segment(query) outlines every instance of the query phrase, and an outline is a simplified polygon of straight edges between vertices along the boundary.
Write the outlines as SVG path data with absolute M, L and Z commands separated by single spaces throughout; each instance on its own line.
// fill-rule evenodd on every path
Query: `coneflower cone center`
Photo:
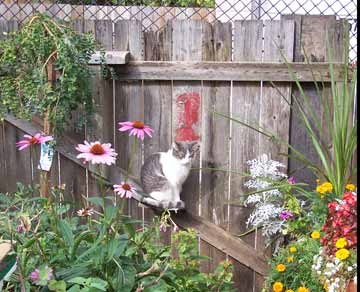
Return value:
M 122 185 L 122 188 L 127 191 L 131 191 L 131 186 L 130 185 L 125 183 L 125 184 Z
M 133 121 L 133 127 L 139 129 L 143 129 L 145 125 L 144 124 L 142 121 Z
M 36 144 L 40 141 L 35 137 L 31 137 L 29 140 L 29 143 L 32 144 Z
M 91 146 L 90 152 L 93 154 L 97 155 L 101 155 L 105 153 L 105 151 L 101 144 L 95 144 Z

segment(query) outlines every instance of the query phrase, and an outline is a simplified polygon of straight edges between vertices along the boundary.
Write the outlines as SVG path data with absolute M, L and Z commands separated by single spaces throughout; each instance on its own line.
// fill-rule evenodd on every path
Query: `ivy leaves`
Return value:
M 0 116 L 8 112 L 20 118 L 29 120 L 34 114 L 43 117 L 47 113 L 52 130 L 55 134 L 61 132 L 64 128 L 71 112 L 83 106 L 83 115 L 78 118 L 84 122 L 90 116 L 93 111 L 90 82 L 91 78 L 91 72 L 87 64 L 95 48 L 95 42 L 91 34 L 78 34 L 70 28 L 57 22 L 44 14 L 37 14 L 20 30 L 10 34 L 6 40 L 0 42 Z M 50 75 L 54 76 L 53 81 L 49 81 Z

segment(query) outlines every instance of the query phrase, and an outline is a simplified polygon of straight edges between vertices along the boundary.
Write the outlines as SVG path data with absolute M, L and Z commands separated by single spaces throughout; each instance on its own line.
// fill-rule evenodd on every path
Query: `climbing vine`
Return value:
M 62 131 L 69 120 L 69 114 L 80 106 L 85 107 L 77 123 L 82 124 L 89 119 L 93 111 L 90 80 L 91 72 L 88 66 L 88 62 L 95 49 L 95 44 L 92 34 L 79 34 L 69 27 L 43 14 L 36 14 L 20 30 L 10 33 L 5 40 L 0 42 L 0 117 L 9 112 L 20 118 L 30 120 L 35 114 L 49 123 L 48 134 L 56 134 Z

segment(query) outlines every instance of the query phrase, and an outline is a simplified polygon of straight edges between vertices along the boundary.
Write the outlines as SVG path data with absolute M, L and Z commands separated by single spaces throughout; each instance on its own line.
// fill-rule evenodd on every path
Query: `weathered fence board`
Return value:
M 110 21 L 78 20 L 72 24 L 79 31 L 92 32 L 107 51 L 118 50 L 130 52 L 130 64 L 115 67 L 121 77 L 116 81 L 102 80 L 99 68 L 94 68 L 93 96 L 96 106 L 96 112 L 93 129 L 77 133 L 70 127 L 65 137 L 58 141 L 57 153 L 54 159 L 51 177 L 52 184 L 65 184 L 66 197 L 79 203 L 78 207 L 85 202 L 81 196 L 100 196 L 95 173 L 99 173 L 98 169 L 82 163 L 76 159 L 75 144 L 85 139 L 112 143 L 118 155 L 116 166 L 108 167 L 102 172 L 112 184 L 128 179 L 135 184 L 139 179 L 141 165 L 146 157 L 157 151 L 167 151 L 173 141 L 199 141 L 201 145 L 200 153 L 182 193 L 182 198 L 186 203 L 188 213 L 173 216 L 179 227 L 193 227 L 199 232 L 199 251 L 213 259 L 203 263 L 202 271 L 212 271 L 219 262 L 227 258 L 234 262 L 234 276 L 235 286 L 240 292 L 260 291 L 266 269 L 263 237 L 255 233 L 242 237 L 243 241 L 230 235 L 243 233 L 246 229 L 245 222 L 251 209 L 228 203 L 234 200 L 243 201 L 243 195 L 248 191 L 243 185 L 246 180 L 238 174 L 247 171 L 246 161 L 265 153 L 287 165 L 287 159 L 279 156 L 279 152 L 288 152 L 286 147 L 275 147 L 267 137 L 218 115 L 213 111 L 247 122 L 263 126 L 288 141 L 291 134 L 292 143 L 301 146 L 306 136 L 294 111 L 290 113 L 289 105 L 267 81 L 273 81 L 289 102 L 291 93 L 299 94 L 290 82 L 287 66 L 277 48 L 291 61 L 304 62 L 304 57 L 299 42 L 304 42 L 312 62 L 323 61 L 315 67 L 319 77 L 328 80 L 328 66 L 324 48 L 326 29 L 336 56 L 333 61 L 341 62 L 343 53 L 341 39 L 347 32 L 335 18 L 295 16 L 294 19 L 286 17 L 279 21 L 235 21 L 234 48 L 232 48 L 232 25 L 220 23 L 211 24 L 198 20 L 169 22 L 160 32 L 143 31 L 139 21 L 119 21 L 114 24 Z M 29 149 L 19 152 L 15 148 L 15 142 L 21 139 L 24 132 L 33 134 L 38 130 L 19 120 L 8 118 L 0 130 L 0 175 L 7 178 L 5 183 L 1 181 L 0 190 L 14 190 L 16 181 L 31 182 L 31 174 L 36 184 L 38 178 L 36 172 L 39 154 L 37 149 L 31 166 Z M 134 138 L 118 131 L 118 122 L 140 120 L 150 125 L 155 131 L 152 139 L 148 138 L 134 146 Z M 153 219 L 153 210 L 140 208 L 135 200 L 126 200 L 126 209 L 133 218 L 141 220 L 145 224 Z M 303 81 L 310 81 L 312 77 L 307 65 L 299 63 L 292 65 L 298 77 Z M 312 83 L 304 83 L 315 109 L 322 115 L 319 104 L 319 100 Z M 130 178 L 125 176 L 132 150 L 134 151 Z M 17 24 L 0 22 L 0 30 L 8 31 Z M 308 141 L 302 149 L 314 160 L 315 156 L 309 146 Z M 170 243 L 171 229 L 163 237 L 163 242 Z M 336 66 L 339 79 L 343 73 L 340 62 Z M 309 182 L 310 177 L 300 176 L 301 181 Z M 297 165 L 290 160 L 289 168 L 293 170 Z M 313 23 L 317 23 L 319 27 L 312 29 Z M 107 189 L 108 195 L 113 194 L 112 189 Z M 328 87 L 322 91 L 328 95 Z
M 340 20 L 336 20 L 335 16 L 283 16 L 284 19 L 295 19 L 296 23 L 296 39 L 294 43 L 295 49 L 294 61 L 303 61 L 308 57 L 312 63 L 322 62 L 344 62 L 344 45 L 343 40 L 348 35 L 347 22 Z M 295 146 L 298 151 L 305 153 L 307 158 L 314 163 L 320 163 L 320 160 L 316 152 L 301 120 L 297 107 L 294 103 L 291 115 L 290 135 L 289 140 L 290 144 Z M 295 171 L 294 176 L 297 181 L 306 181 L 312 189 L 316 184 L 316 177 L 304 167 L 304 164 L 294 159 L 290 159 L 288 169 L 290 173 Z M 305 94 L 308 96 L 310 104 L 315 114 L 324 122 L 324 115 L 320 100 L 314 84 L 302 84 Z M 324 85 L 320 84 L 321 93 L 325 99 L 331 100 L 331 94 L 328 83 Z M 301 102 L 302 98 L 296 85 L 292 85 L 292 92 Z M 332 50 L 332 60 L 328 60 L 328 51 L 330 47 Z M 320 135 L 322 139 L 326 139 L 327 134 L 325 132 Z
M 0 122 L 0 177 L 2 178 L 1 183 L 1 188 L 6 189 L 7 189 L 7 172 L 5 154 L 5 134 L 4 129 L 5 125 L 4 122 Z
M 127 121 L 144 120 L 144 105 L 143 82 L 140 80 L 131 82 L 117 81 L 115 83 L 115 123 Z M 144 38 L 140 21 L 120 21 L 115 24 L 114 36 L 114 48 L 117 50 L 130 50 L 130 60 L 144 60 Z M 140 171 L 143 160 L 143 151 L 144 147 L 142 142 L 134 142 L 135 138 L 129 138 L 127 133 L 121 133 L 116 130 L 120 127 L 116 124 L 115 144 L 117 153 L 119 153 L 119 157 L 117 165 L 126 170 L 129 168 L 131 158 L 131 173 L 139 178 Z M 138 219 L 143 220 L 144 209 L 138 207 L 138 203 L 132 199 L 128 204 L 129 214 Z
M 5 122 L 4 127 L 4 133 L 5 137 L 4 142 L 4 151 L 6 170 L 6 181 L 9 191 L 16 191 L 16 182 L 20 182 L 26 185 L 32 185 L 31 174 L 31 160 L 30 147 L 20 151 L 16 148 L 16 142 L 23 139 L 24 132 L 11 126 L 9 123 Z
M 187 82 L 179 81 L 173 81 L 172 104 L 172 123 L 173 141 L 196 141 L 200 142 L 201 120 L 201 104 L 202 100 L 201 91 L 201 82 L 197 81 L 191 81 Z M 199 61 L 203 60 L 204 55 L 207 55 L 206 50 L 202 44 L 211 41 L 207 34 L 205 37 L 202 33 L 206 25 L 205 22 L 195 20 L 187 21 L 182 20 L 170 23 L 172 24 L 166 28 L 171 29 L 172 35 L 171 60 L 176 61 L 188 61 L 190 60 Z M 186 204 L 186 209 L 191 213 L 199 215 L 199 171 L 191 171 L 187 180 L 183 186 L 182 197 Z M 200 164 L 200 159 L 198 154 L 192 166 L 192 168 L 199 168 Z
M 289 65 L 294 75 L 301 82 L 313 82 L 315 77 L 318 81 L 330 82 L 329 63 L 296 63 L 288 64 L 284 63 L 284 58 L 281 63 L 265 62 L 267 63 L 249 62 L 182 62 L 167 61 L 161 62 L 142 61 L 140 62 L 132 62 L 122 65 L 117 68 L 118 80 L 137 80 L 141 79 L 146 80 L 201 80 L 224 81 L 259 81 L 257 80 L 288 82 L 292 81 L 292 77 L 289 71 Z M 343 64 L 334 63 L 334 80 L 341 80 L 344 73 Z M 155 46 L 153 51 L 154 55 L 160 48 Z M 350 77 L 352 72 L 348 72 Z
M 228 184 L 229 180 L 229 163 L 229 152 L 230 124 L 229 120 L 217 117 L 214 112 L 219 112 L 226 115 L 230 115 L 230 82 L 213 82 L 203 81 L 202 127 L 201 160 L 201 206 L 200 215 L 204 218 L 226 229 L 227 206 L 222 203 L 228 200 L 229 190 Z M 231 30 L 232 28 L 230 23 L 225 24 L 218 22 L 213 25 L 213 61 L 227 61 L 231 60 Z M 200 247 L 201 254 L 207 255 L 210 259 L 203 264 L 203 271 L 212 271 L 217 266 L 219 262 L 226 259 L 226 254 L 214 248 L 202 240 Z M 213 171 L 209 168 L 218 169 L 222 169 L 225 171 Z
M 262 62 L 262 53 L 263 21 L 237 21 L 235 24 L 234 43 L 235 43 L 233 61 L 245 61 Z M 261 86 L 260 82 L 233 82 L 231 101 L 231 114 L 233 118 L 249 123 L 259 121 L 260 117 L 260 104 Z M 246 161 L 250 159 L 254 158 L 258 155 L 259 139 L 259 133 L 231 121 L 231 169 L 242 171 L 246 170 Z M 244 206 L 231 204 L 229 208 L 229 231 L 234 234 L 241 234 L 247 230 L 246 221 L 251 209 Z M 254 284 L 254 276 L 252 270 L 237 263 L 235 266 L 235 280 L 238 284 L 244 291 L 251 290 Z M 237 201 L 241 204 L 245 198 L 240 196 L 248 191 L 243 185 L 246 180 L 241 176 L 231 173 L 230 176 L 231 201 Z M 255 239 L 254 233 L 249 234 L 241 238 L 253 247 Z
M 161 151 L 164 152 L 170 148 L 172 140 L 172 125 L 171 121 L 172 105 L 172 85 L 171 81 L 166 81 L 150 80 L 143 83 L 144 103 L 145 112 L 144 113 L 144 122 L 152 127 L 157 135 L 150 139 L 145 139 L 144 144 L 144 160 L 148 158 L 151 154 Z M 154 61 L 164 60 L 167 57 L 161 49 L 159 48 L 164 44 L 158 32 L 148 31 L 150 32 L 144 32 L 144 50 L 145 60 Z M 154 213 L 150 208 L 145 208 L 144 213 L 144 221 L 149 222 L 153 219 Z M 171 230 L 170 228 L 161 236 L 164 243 L 171 243 Z

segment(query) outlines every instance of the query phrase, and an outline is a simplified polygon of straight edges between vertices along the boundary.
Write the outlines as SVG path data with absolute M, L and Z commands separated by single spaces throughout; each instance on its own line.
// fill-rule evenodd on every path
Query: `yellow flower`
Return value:
M 283 264 L 278 264 L 276 268 L 278 272 L 284 272 L 286 270 L 286 266 Z
M 325 182 L 322 184 L 317 186 L 316 188 L 316 192 L 317 192 L 323 195 L 326 193 L 331 192 L 333 189 L 333 185 L 329 182 Z
M 343 237 L 339 238 L 336 242 L 335 247 L 336 245 L 336 248 L 340 249 L 344 248 L 347 244 L 347 242 L 346 238 Z
M 320 185 L 316 187 L 316 192 L 320 193 L 321 194 L 325 194 L 326 193 L 326 189 L 321 186 L 323 185 Z
M 299 287 L 297 290 L 297 292 L 310 292 L 310 290 L 308 288 L 304 287 Z
M 293 256 L 289 256 L 288 258 L 287 256 L 287 262 L 290 263 L 294 261 L 294 257 Z
M 280 282 L 275 282 L 272 287 L 274 292 L 281 292 L 283 291 L 283 287 L 284 287 L 282 283 Z
M 311 233 L 311 238 L 314 239 L 319 239 L 320 237 L 320 232 L 316 230 Z
M 286 292 L 293 292 L 295 291 L 291 289 L 287 289 L 287 290 L 284 291 Z
M 351 192 L 355 190 L 355 188 L 356 188 L 354 184 L 350 183 L 346 185 L 345 188 L 346 190 L 351 191 Z
M 293 246 L 289 247 L 289 249 L 290 253 L 294 253 L 297 252 L 297 248 L 294 246 Z
M 345 249 L 346 248 L 342 248 L 338 250 L 335 254 L 336 258 L 341 259 L 339 260 L 344 260 L 348 258 L 350 254 L 349 250 Z
M 325 291 L 328 291 L 329 287 L 328 289 L 328 283 L 324 283 L 323 287 Z

